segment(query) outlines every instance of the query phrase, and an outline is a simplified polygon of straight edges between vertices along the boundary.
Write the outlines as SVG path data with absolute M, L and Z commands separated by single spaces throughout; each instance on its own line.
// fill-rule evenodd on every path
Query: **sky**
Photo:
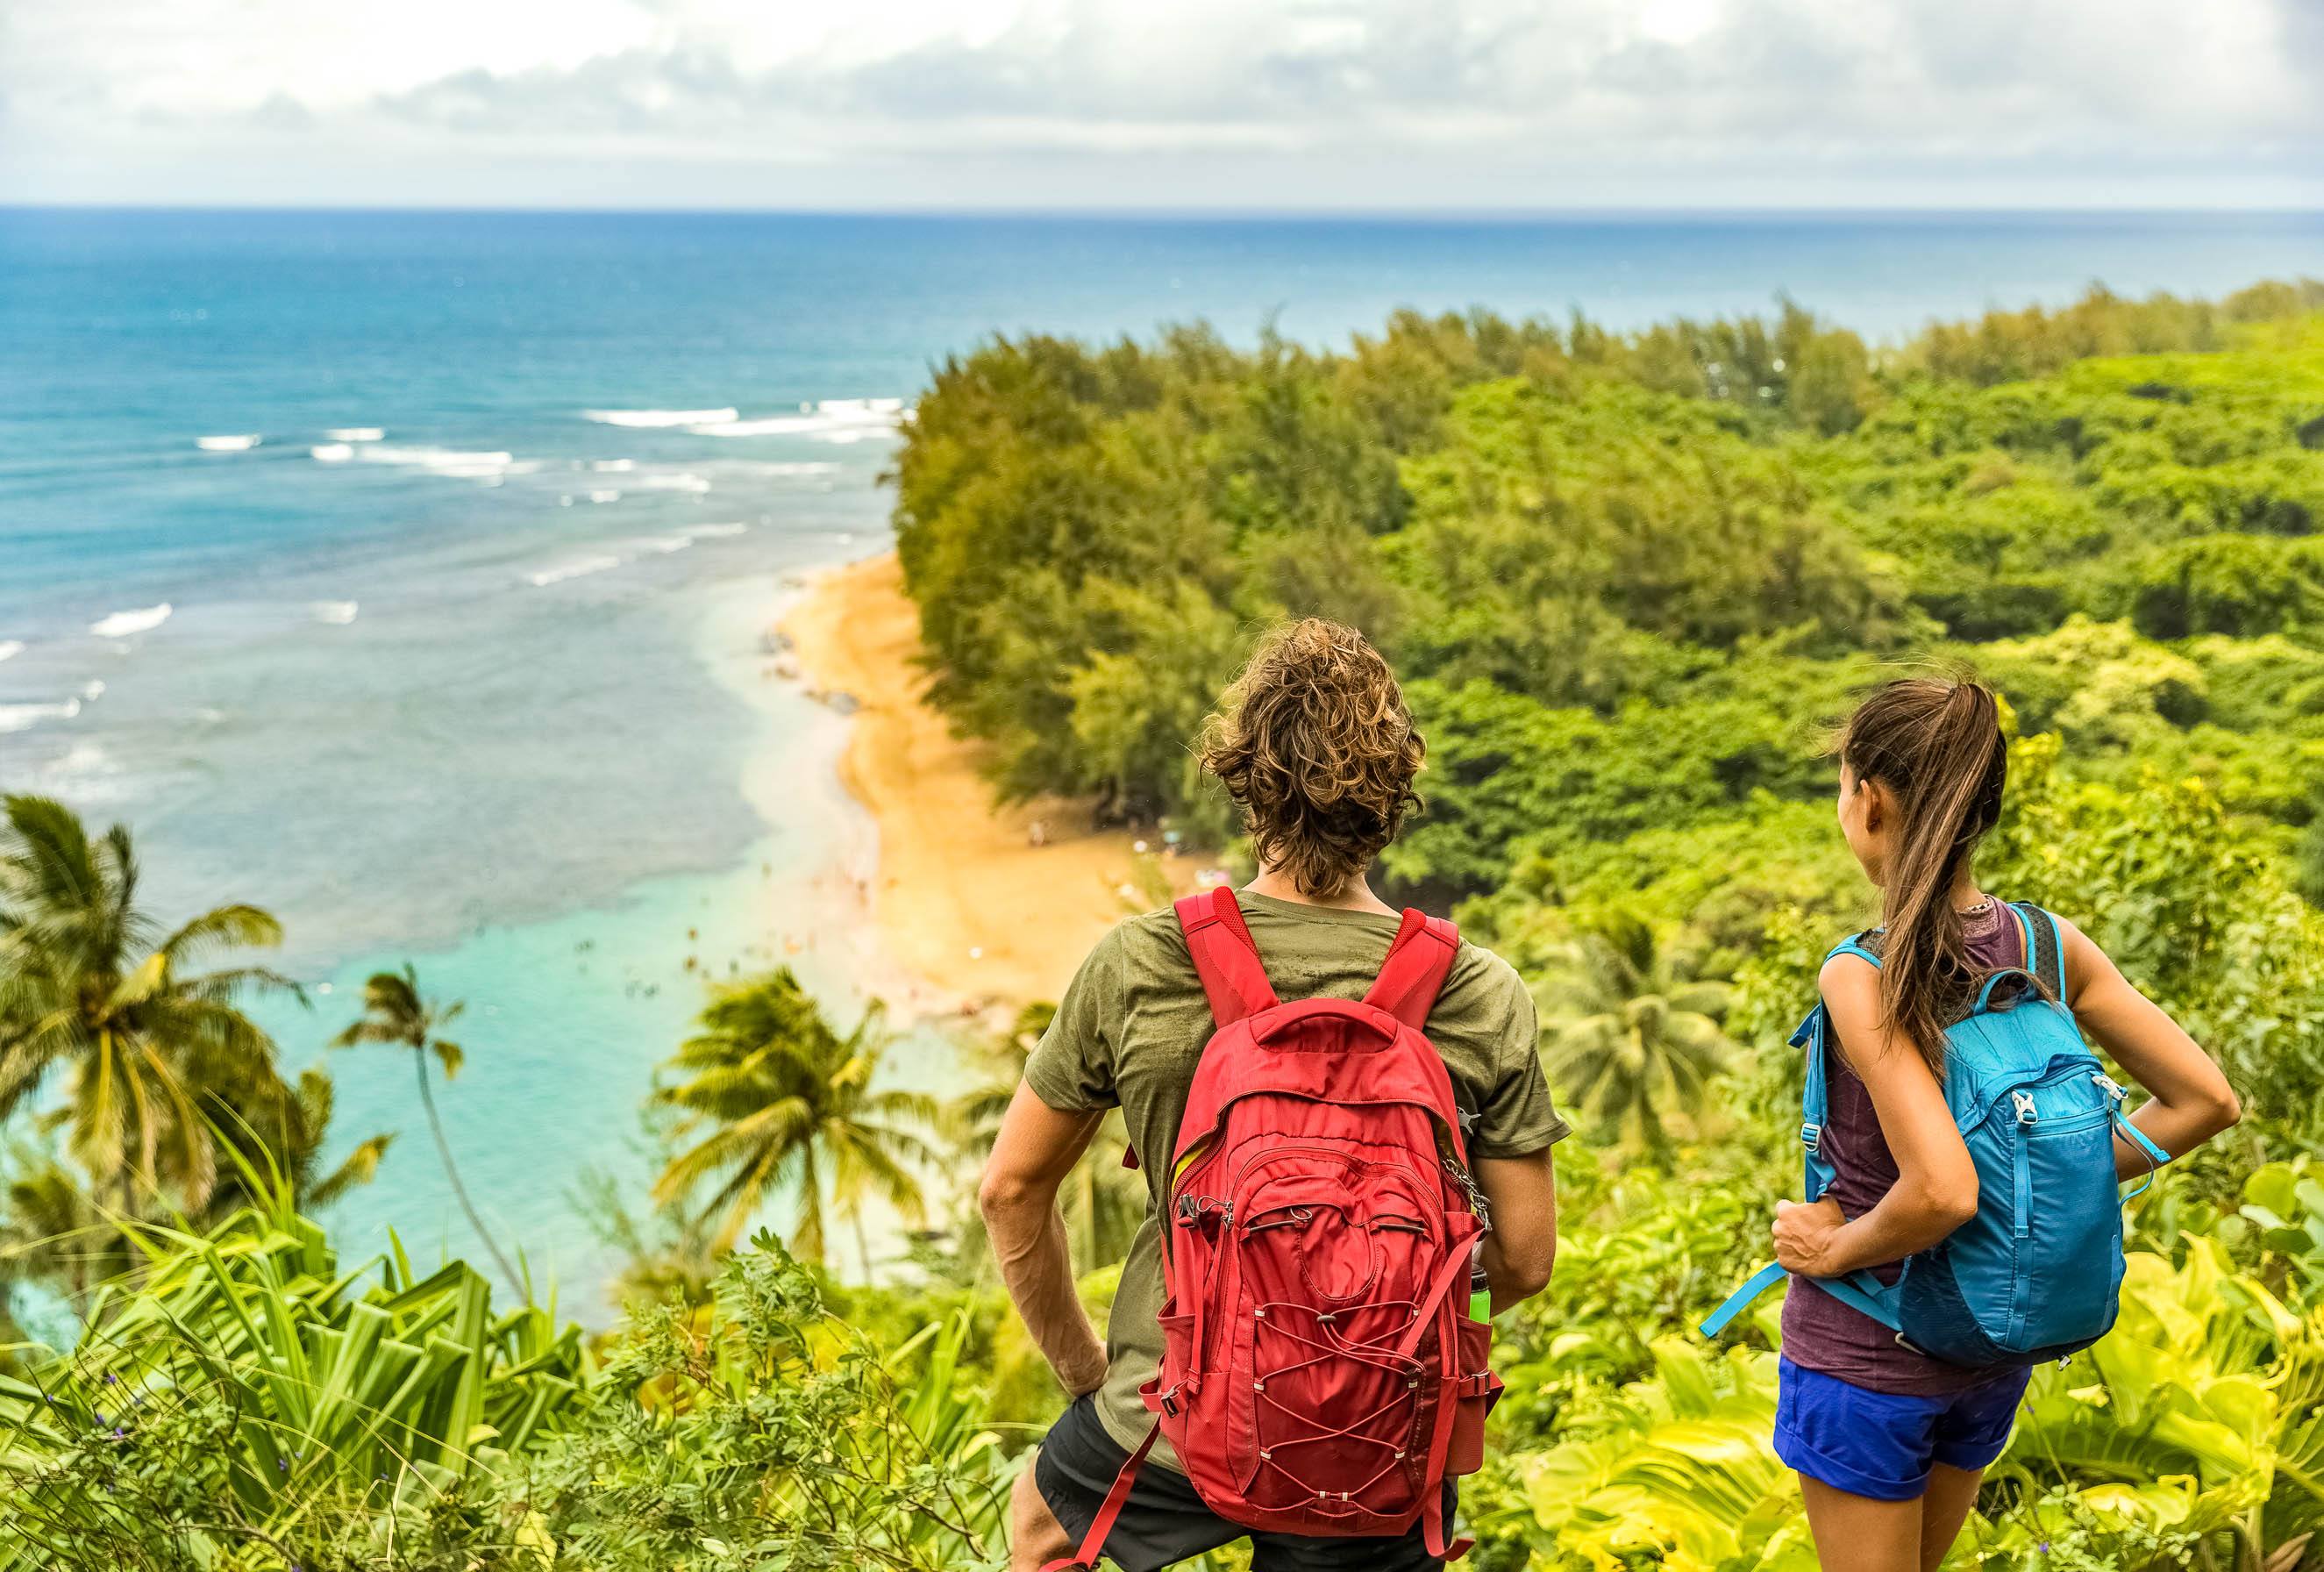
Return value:
M 2324 207 L 2324 0 L 0 0 L 0 202 L 806 208 L 1558 210 L 1642 208 Z

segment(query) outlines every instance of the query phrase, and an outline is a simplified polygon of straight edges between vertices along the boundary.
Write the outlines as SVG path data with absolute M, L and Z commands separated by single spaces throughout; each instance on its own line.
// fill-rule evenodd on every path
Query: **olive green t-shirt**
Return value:
M 1147 1212 L 1124 1265 L 1108 1327 L 1109 1367 L 1096 1406 L 1109 1434 L 1128 1450 L 1140 1443 L 1152 1422 L 1138 1392 L 1157 1371 L 1163 1345 L 1157 1318 L 1163 1297 L 1157 1215 L 1197 1060 L 1215 1026 L 1175 911 L 1167 909 L 1120 923 L 1085 959 L 1026 1068 L 1026 1081 L 1045 1105 L 1065 1113 L 1120 1106 L 1148 1183 Z M 1478 1114 L 1469 1146 L 1471 1157 L 1506 1158 L 1539 1152 L 1568 1132 L 1554 1107 L 1538 1058 L 1536 1019 L 1531 997 L 1513 968 L 1491 952 L 1463 941 L 1426 1025 L 1427 1037 L 1443 1057 L 1462 1106 Z M 1278 998 L 1361 997 L 1373 983 L 1399 924 L 1396 916 L 1316 907 L 1240 892 L 1240 911 Z M 1176 1467 L 1167 1443 L 1157 1442 L 1155 1458 Z

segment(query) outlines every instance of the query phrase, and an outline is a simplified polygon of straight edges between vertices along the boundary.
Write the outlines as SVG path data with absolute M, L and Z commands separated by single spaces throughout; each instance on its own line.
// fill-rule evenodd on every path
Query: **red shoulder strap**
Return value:
M 1278 1003 L 1231 889 L 1222 884 L 1206 892 L 1181 897 L 1174 905 L 1216 1022 L 1220 1028 Z
M 1425 1022 L 1456 956 L 1460 942 L 1457 927 L 1448 920 L 1429 917 L 1416 909 L 1406 909 L 1397 932 L 1377 979 L 1362 1002 L 1388 1013 L 1416 1031 L 1425 1030 Z

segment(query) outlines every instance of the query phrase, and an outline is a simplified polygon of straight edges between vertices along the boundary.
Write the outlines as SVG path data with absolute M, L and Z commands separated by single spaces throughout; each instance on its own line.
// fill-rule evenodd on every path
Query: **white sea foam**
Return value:
M 831 424 L 814 413 L 700 424 L 687 429 L 694 435 L 730 438 L 785 435 L 805 435 L 829 429 Z
M 310 605 L 310 613 L 318 623 L 333 625 L 346 625 L 355 622 L 359 610 L 359 602 L 353 600 L 333 601 L 317 601 Z
M 519 460 L 506 451 L 456 450 L 433 447 L 366 445 L 355 448 L 354 456 L 362 461 L 414 467 L 439 476 L 483 480 L 494 485 L 508 476 L 535 473 L 541 467 L 540 460 Z
M 584 410 L 582 418 L 601 423 L 631 428 L 688 427 L 733 421 L 739 412 L 733 407 L 720 409 L 680 411 L 664 410 Z
M 535 572 L 528 576 L 530 582 L 536 587 L 546 587 L 576 578 L 605 571 L 622 565 L 618 556 L 603 555 L 581 559 Z
M 637 461 L 628 458 L 617 458 L 593 461 L 590 466 L 592 470 L 602 473 L 626 473 L 635 470 Z
M 72 718 L 79 714 L 82 702 L 78 698 L 70 698 L 59 703 L 0 705 L 0 734 L 27 731 L 47 720 Z
M 0 661 L 5 661 L 22 652 L 26 647 L 23 641 L 0 640 Z
M 641 549 L 647 551 L 666 554 L 685 550 L 695 543 L 696 537 L 690 532 L 681 532 L 669 536 L 650 538 L 637 542 Z
M 152 630 L 167 621 L 173 613 L 173 606 L 167 602 L 152 607 L 115 612 L 89 625 L 88 632 L 95 636 L 119 639 Z
M 712 489 L 711 483 L 704 477 L 689 473 L 673 475 L 650 475 L 643 477 L 638 484 L 648 489 L 678 491 L 698 495 L 706 494 Z
M 343 441 L 310 446 L 310 456 L 316 460 L 325 462 L 345 462 L 353 458 L 355 450 L 352 445 Z
M 718 437 L 800 436 L 823 440 L 853 441 L 896 430 L 911 415 L 901 398 L 830 400 L 801 405 L 798 413 L 744 420 L 702 421 L 687 426 L 691 434 Z M 836 434 L 849 430 L 859 434 L 844 438 Z
M 619 501 L 623 494 L 617 489 L 597 489 L 587 493 L 589 501 L 594 504 L 612 504 Z
M 361 456 L 369 462 L 432 467 L 446 464 L 504 466 L 513 462 L 512 455 L 503 451 L 493 452 L 448 449 L 432 447 L 409 447 L 378 446 L 366 448 Z
M 102 680 L 93 680 L 84 686 L 80 697 L 84 701 L 92 702 L 101 698 L 106 690 L 106 685 Z
M 724 522 L 693 527 L 685 532 L 691 540 L 701 540 L 730 538 L 746 533 L 751 526 L 742 522 Z
M 828 461 L 731 461 L 730 467 L 752 475 L 778 477 L 801 477 L 826 476 L 836 472 L 840 466 Z
M 35 773 L 45 795 L 68 795 L 78 801 L 88 801 L 92 797 L 116 795 L 117 790 L 106 790 L 99 783 L 122 773 L 121 766 L 97 743 L 82 740 L 73 742 L 63 754 Z
M 255 433 L 204 436 L 197 438 L 196 445 L 199 450 L 209 452 L 234 452 L 245 451 L 260 446 L 263 441 L 263 435 Z
M 333 441 L 349 443 L 382 441 L 385 434 L 383 429 L 375 427 L 354 427 L 329 430 L 324 434 Z

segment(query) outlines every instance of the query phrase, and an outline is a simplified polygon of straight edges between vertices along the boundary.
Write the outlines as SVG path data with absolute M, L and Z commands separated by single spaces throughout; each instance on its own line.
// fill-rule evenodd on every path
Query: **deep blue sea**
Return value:
M 1678 217 L 1469 221 L 0 210 L 0 789 L 52 793 L 135 831 L 152 906 L 166 920 L 229 899 L 258 902 L 287 922 L 287 968 L 314 986 L 310 1008 L 267 1007 L 292 1066 L 320 1060 L 370 969 L 411 959 L 429 992 L 461 1000 L 468 1068 L 439 1099 L 471 1188 L 577 1311 L 596 1317 L 604 1258 L 570 1202 L 585 1169 L 639 1178 L 638 1103 L 701 1000 L 701 977 L 791 959 L 844 1015 L 881 973 L 818 905 L 872 851 L 831 773 L 842 723 L 769 672 L 763 635 L 793 574 L 885 545 L 881 467 L 930 365 L 997 331 L 1116 336 L 1204 317 L 1231 338 L 1340 342 L 1400 306 L 1591 317 L 1609 325 L 1768 309 L 1780 291 L 1876 338 L 1903 338 L 1929 319 L 2071 298 L 2095 280 L 2121 291 L 2223 292 L 2262 277 L 2324 273 L 2324 215 Z M 473 1253 L 420 1123 L 408 1063 L 373 1050 L 335 1055 L 341 1144 L 381 1128 L 402 1133 L 379 1182 L 339 1208 L 349 1244 L 369 1249 L 392 1222 L 418 1253 Z M 941 1081 L 940 1045 L 906 1045 L 908 1074 Z

